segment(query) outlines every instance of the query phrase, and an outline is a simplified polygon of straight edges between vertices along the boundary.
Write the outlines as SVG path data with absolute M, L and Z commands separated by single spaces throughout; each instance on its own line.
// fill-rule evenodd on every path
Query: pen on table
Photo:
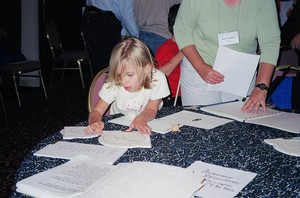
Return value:
M 193 121 L 199 121 L 203 119 L 201 118 L 197 118 L 195 119 L 191 120 Z

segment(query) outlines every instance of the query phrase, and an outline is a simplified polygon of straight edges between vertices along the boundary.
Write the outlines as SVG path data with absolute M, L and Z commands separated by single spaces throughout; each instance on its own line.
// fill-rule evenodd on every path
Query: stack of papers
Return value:
M 81 196 L 81 198 L 118 198 L 122 197 L 131 198 L 190 198 L 196 190 L 200 188 L 203 180 L 203 177 L 193 173 L 191 170 L 174 166 L 150 162 L 134 162 L 132 163 L 123 163 L 119 164 L 109 173 L 89 187 Z
M 79 156 L 66 163 L 56 167 L 32 176 L 20 181 L 16 183 L 17 188 L 17 192 L 23 193 L 35 197 L 60 198 L 73 198 L 77 197 L 84 198 L 118 198 L 122 197 L 135 198 L 176 198 L 191 197 L 195 191 L 201 187 L 203 177 L 193 173 L 193 171 L 188 169 L 156 163 L 145 162 L 122 163 L 115 166 L 101 163 L 96 159 L 93 160 L 85 156 Z
M 77 157 L 61 165 L 43 172 L 37 174 L 20 181 L 16 183 L 17 191 L 18 192 L 34 197 L 61 198 L 78 197 L 85 190 L 99 179 L 101 178 L 114 168 L 116 167 L 102 162 L 97 159 L 92 159 L 86 156 L 77 156 Z

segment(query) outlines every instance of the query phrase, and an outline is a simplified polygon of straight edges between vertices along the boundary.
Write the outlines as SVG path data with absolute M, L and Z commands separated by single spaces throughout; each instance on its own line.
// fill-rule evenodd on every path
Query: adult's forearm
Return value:
M 275 69 L 274 65 L 267 63 L 260 63 L 258 73 L 256 80 L 257 85 L 258 84 L 260 83 L 264 83 L 268 86 L 270 85 L 272 74 L 273 76 L 274 67 Z
M 190 62 L 197 72 L 201 77 L 205 75 L 208 70 L 211 69 L 205 62 L 202 58 L 198 51 L 197 50 L 195 46 L 196 45 L 191 45 L 184 47 L 182 50 L 183 53 Z
M 166 76 L 169 76 L 178 65 L 182 59 L 183 58 L 183 54 L 182 52 L 178 52 L 177 54 L 164 65 L 160 67 L 159 66 L 159 70 L 163 72 Z

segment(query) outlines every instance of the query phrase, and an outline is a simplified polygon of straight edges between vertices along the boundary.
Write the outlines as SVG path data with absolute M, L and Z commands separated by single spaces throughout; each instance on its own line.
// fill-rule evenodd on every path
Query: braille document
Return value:
M 125 148 L 115 148 L 102 146 L 100 145 L 88 144 L 73 142 L 62 141 L 58 141 L 57 143 L 51 144 L 48 145 L 35 153 L 34 154 L 35 156 L 39 156 L 55 158 L 66 159 L 71 159 L 77 156 L 78 155 L 85 155 L 90 157 L 94 159 L 98 159 L 99 161 L 112 164 L 126 152 L 128 150 Z
M 63 164 L 48 170 L 36 174 L 20 181 L 16 185 L 17 188 L 16 191 L 33 197 L 54 198 L 69 198 L 80 197 L 80 194 L 99 179 L 105 176 L 109 171 L 113 170 L 116 166 L 101 162 L 100 160 L 91 158 L 86 156 L 77 156 L 77 157 Z
M 267 112 L 263 112 L 261 107 L 257 113 L 252 113 L 242 112 L 241 110 L 245 102 L 230 102 L 232 103 L 227 103 L 209 106 L 200 108 L 202 110 L 209 113 L 229 118 L 242 122 L 256 124 L 278 129 L 294 133 L 300 133 L 300 114 L 294 113 L 290 113 L 276 110 L 268 108 Z
M 150 135 L 145 135 L 140 133 L 136 131 L 129 132 L 123 131 L 103 131 L 103 133 L 98 139 L 99 143 L 105 146 L 123 148 L 151 148 L 151 142 Z
M 225 76 L 224 82 L 217 84 L 208 84 L 207 91 L 220 91 L 225 92 L 239 96 L 246 97 L 258 65 L 258 63 L 260 56 L 253 54 L 249 54 L 236 51 L 220 45 L 217 54 L 213 67 L 213 69 L 219 72 Z
M 273 146 L 274 149 L 285 154 L 291 155 L 294 156 L 300 157 L 300 137 L 295 137 L 293 138 L 283 138 L 269 139 L 265 139 L 264 142 L 268 144 Z
M 100 134 L 96 133 L 85 134 L 84 131 L 86 128 L 86 126 L 66 126 L 59 132 L 63 135 L 63 139 L 85 139 L 92 138 L 100 136 L 98 135 Z
M 80 195 L 81 198 L 153 198 L 191 198 L 195 191 L 202 186 L 203 177 L 194 173 L 192 170 L 174 166 L 151 162 L 134 162 L 130 163 L 120 163 L 113 170 L 103 177 L 98 180 Z

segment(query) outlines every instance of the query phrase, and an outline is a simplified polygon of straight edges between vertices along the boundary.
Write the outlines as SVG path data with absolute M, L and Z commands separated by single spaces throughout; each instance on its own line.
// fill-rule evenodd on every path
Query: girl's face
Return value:
M 141 86 L 138 73 L 137 72 L 137 66 L 130 65 L 126 67 L 123 73 L 122 75 L 121 73 L 121 86 L 123 86 L 126 91 L 130 92 L 134 92 L 140 90 Z

